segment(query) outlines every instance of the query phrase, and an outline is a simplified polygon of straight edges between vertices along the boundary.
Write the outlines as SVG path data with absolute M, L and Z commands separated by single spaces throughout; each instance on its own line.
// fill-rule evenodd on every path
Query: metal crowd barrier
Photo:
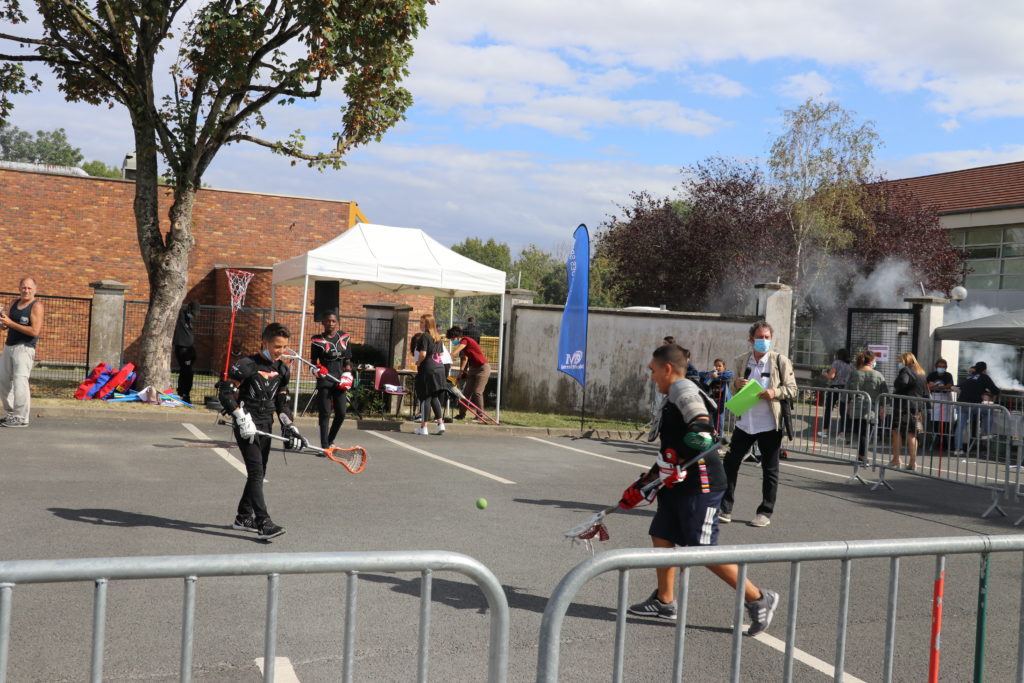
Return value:
M 992 503 L 981 516 L 986 517 L 993 512 L 1006 516 L 999 504 L 1001 497 L 1008 501 L 1016 498 L 1019 484 L 1021 459 L 1024 454 L 1024 417 L 1012 414 L 1002 405 L 969 403 L 883 394 L 878 397 L 879 430 L 875 442 L 875 460 L 879 473 L 879 480 L 874 487 L 893 488 L 886 478 L 887 470 L 908 468 L 911 434 L 918 448 L 914 470 L 902 469 L 907 474 L 988 489 L 992 494 Z M 892 450 L 893 435 L 899 436 L 901 450 L 899 463 Z
M 853 470 L 847 482 L 868 483 L 861 474 L 866 466 L 879 473 L 872 490 L 884 487 L 893 490 L 886 471 L 898 469 L 905 474 L 941 480 L 991 490 L 992 502 L 981 516 L 986 517 L 994 512 L 1006 516 L 1000 504 L 1020 499 L 1021 471 L 1024 461 L 1024 414 L 1011 412 L 1003 405 L 969 403 L 883 394 L 877 397 L 875 405 L 865 392 L 840 389 L 799 386 L 792 410 L 792 440 L 783 438 L 782 450 L 849 463 Z M 909 465 L 908 431 L 913 432 L 917 450 L 914 470 L 898 468 L 891 453 L 894 424 L 901 429 L 902 465 Z M 723 433 L 729 433 L 735 428 L 736 418 L 726 410 Z M 1024 523 L 1024 515 L 1015 524 Z
M 475 559 L 458 553 L 443 551 L 388 551 L 379 552 L 248 554 L 204 556 L 141 557 L 20 561 L 0 562 L 0 683 L 6 680 L 14 587 L 21 584 L 87 581 L 95 582 L 90 681 L 100 683 L 103 677 L 103 662 L 108 584 L 111 580 L 177 578 L 184 579 L 181 647 L 179 677 L 183 683 L 191 681 L 196 589 L 199 577 L 266 575 L 268 580 L 264 649 L 264 683 L 273 683 L 277 633 L 279 585 L 281 574 L 347 573 L 344 625 L 344 653 L 339 680 L 351 683 L 354 673 L 358 572 L 387 572 L 420 571 L 422 579 L 419 627 L 418 682 L 427 682 L 432 576 L 434 571 L 452 571 L 460 573 L 475 581 L 485 595 L 490 611 L 490 624 L 487 680 L 491 683 L 504 683 L 507 673 L 509 629 L 509 607 L 502 587 L 491 571 Z
M 900 561 L 904 557 L 933 555 L 936 559 L 935 578 L 937 587 L 942 583 L 947 555 L 980 554 L 985 568 L 990 553 L 1020 552 L 1024 549 L 1024 537 L 1017 535 L 913 539 L 895 539 L 737 546 L 709 546 L 668 549 L 625 549 L 601 553 L 585 560 L 564 577 L 549 600 L 543 615 L 539 639 L 537 682 L 552 683 L 559 680 L 559 655 L 562 628 L 566 613 L 575 596 L 588 581 L 606 572 L 618 571 L 618 610 L 614 640 L 613 681 L 619 683 L 623 680 L 626 614 L 628 602 L 629 570 L 680 567 L 677 615 L 672 680 L 681 682 L 683 674 L 690 567 L 739 563 L 739 578 L 735 601 L 729 681 L 740 682 L 745 581 L 748 564 L 787 562 L 791 565 L 788 595 L 788 618 L 783 639 L 786 643 L 783 681 L 793 680 L 797 622 L 800 603 L 801 562 L 840 560 L 838 613 L 834 680 L 841 681 L 844 672 L 852 566 L 854 561 L 872 558 L 890 558 L 885 639 L 883 659 L 884 681 L 893 681 Z M 976 617 L 975 664 L 976 678 L 983 661 L 988 572 L 984 571 L 978 587 L 978 613 Z M 938 680 L 943 595 L 937 588 L 933 603 L 930 670 L 929 680 Z M 1017 681 L 1024 681 L 1024 629 L 1019 629 L 1017 652 Z M 1024 604 L 1021 600 L 1020 623 L 1024 623 Z M 1022 572 L 1021 593 L 1024 597 L 1024 576 Z

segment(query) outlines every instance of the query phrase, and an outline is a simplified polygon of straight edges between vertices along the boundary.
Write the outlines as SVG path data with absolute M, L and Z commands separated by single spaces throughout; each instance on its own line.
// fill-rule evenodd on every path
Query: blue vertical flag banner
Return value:
M 574 231 L 574 246 L 567 260 L 568 292 L 561 323 L 558 348 L 558 370 L 574 378 L 581 386 L 585 388 L 589 297 L 589 263 L 590 257 L 588 228 L 582 224 Z

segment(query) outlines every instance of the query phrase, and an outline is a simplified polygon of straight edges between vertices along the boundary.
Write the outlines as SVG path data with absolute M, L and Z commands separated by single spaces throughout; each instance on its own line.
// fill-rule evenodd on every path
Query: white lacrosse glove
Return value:
M 251 444 L 255 439 L 257 429 L 254 422 L 249 414 L 245 412 L 242 408 L 237 408 L 232 413 L 240 438 L 248 440 Z
M 659 473 L 659 477 L 664 487 L 671 488 L 686 479 L 687 471 L 679 467 L 680 464 L 677 452 L 671 448 L 665 448 L 658 453 L 657 462 Z

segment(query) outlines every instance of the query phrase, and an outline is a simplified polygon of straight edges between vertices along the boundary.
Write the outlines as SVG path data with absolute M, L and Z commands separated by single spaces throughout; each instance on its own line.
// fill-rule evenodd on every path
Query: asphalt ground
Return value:
M 534 680 L 540 619 L 548 597 L 561 578 L 588 555 L 563 539 L 561 532 L 617 499 L 622 489 L 652 461 L 653 447 L 645 442 L 453 433 L 441 437 L 344 429 L 342 441 L 369 449 L 368 468 L 358 476 L 318 457 L 273 451 L 265 491 L 272 516 L 288 533 L 268 543 L 229 527 L 245 479 L 229 431 L 205 414 L 189 423 L 39 417 L 28 430 L 0 430 L 0 560 L 125 556 L 430 549 L 466 553 L 490 568 L 504 586 L 511 610 L 509 681 Z M 721 527 L 721 545 L 1015 533 L 1021 506 L 1007 506 L 1008 518 L 979 518 L 990 497 L 981 490 L 889 472 L 895 492 L 845 484 L 849 467 L 796 454 L 783 464 L 779 500 L 771 526 L 759 529 L 745 526 L 759 502 L 760 470 L 748 462 L 741 471 L 734 524 Z M 79 681 L 88 677 L 93 585 L 71 583 L 15 587 L 8 681 Z M 104 681 L 177 681 L 182 593 L 180 580 L 112 582 L 109 591 Z M 198 589 L 194 681 L 259 681 L 267 582 L 265 577 L 201 579 Z M 359 580 L 356 681 L 415 680 L 419 591 L 418 574 L 364 574 Z M 302 683 L 340 680 L 344 575 L 282 576 L 278 651 Z M 440 571 L 434 575 L 430 673 L 433 680 L 485 681 L 488 616 L 483 597 L 469 579 Z M 617 577 L 609 573 L 589 583 L 576 598 L 562 633 L 561 680 L 610 680 Z M 727 680 L 734 594 L 711 573 L 697 568 L 691 573 L 685 680 Z M 866 560 L 853 563 L 845 680 L 881 680 L 889 562 Z M 839 563 L 804 563 L 796 645 L 818 668 L 798 661 L 794 679 L 820 682 L 832 678 L 839 597 Z M 910 558 L 902 562 L 896 649 L 895 680 L 926 680 L 935 558 Z M 949 557 L 946 567 L 941 680 L 969 680 L 973 670 L 978 557 Z M 991 564 L 985 664 L 987 681 L 1014 678 L 1022 576 L 1020 555 L 994 555 Z M 626 681 L 669 680 L 675 630 L 669 622 L 629 617 L 626 638 Z M 744 638 L 742 680 L 779 680 L 784 661 L 778 640 Z M 647 546 L 651 509 L 613 514 L 608 521 L 611 537 L 599 550 Z M 785 634 L 790 565 L 750 565 L 753 582 L 780 591 L 784 600 L 768 635 L 781 640 Z M 653 569 L 630 573 L 630 602 L 644 599 L 654 587 Z M 473 505 L 482 496 L 490 502 L 483 512 Z

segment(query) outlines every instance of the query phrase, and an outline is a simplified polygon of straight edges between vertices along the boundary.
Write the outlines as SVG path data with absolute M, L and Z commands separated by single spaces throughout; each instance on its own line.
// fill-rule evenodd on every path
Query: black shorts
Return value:
M 720 504 L 725 492 L 721 491 L 703 494 L 679 495 L 665 490 L 658 498 L 658 509 L 650 526 L 649 535 L 671 542 L 678 546 L 710 546 L 717 545 L 719 528 L 718 515 Z

